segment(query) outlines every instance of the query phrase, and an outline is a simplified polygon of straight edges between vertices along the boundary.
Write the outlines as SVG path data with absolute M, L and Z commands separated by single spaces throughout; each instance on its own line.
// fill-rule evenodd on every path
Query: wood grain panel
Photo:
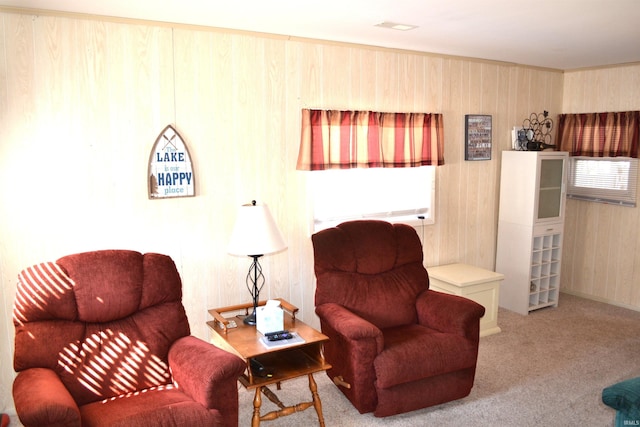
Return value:
M 351 109 L 353 88 L 354 84 L 357 84 L 359 75 L 357 71 L 360 67 L 354 66 L 352 57 L 353 49 L 347 46 L 328 46 L 323 49 L 322 56 L 322 72 L 323 80 L 322 95 L 323 104 L 329 106 L 323 109 L 331 109 L 346 110 Z
M 638 260 L 638 233 L 629 230 L 637 230 L 640 225 L 639 209 L 577 201 L 568 201 L 567 206 L 567 215 L 565 239 L 572 244 L 562 253 L 569 258 L 563 262 L 562 288 L 572 293 L 634 309 L 640 309 L 640 294 L 638 284 L 640 280 L 640 264 Z M 569 113 L 640 110 L 640 63 L 599 69 L 581 70 L 564 73 L 563 98 L 564 112 Z
M 633 233 L 629 233 L 628 230 L 632 229 L 637 218 L 637 208 L 636 215 L 616 215 L 614 222 L 611 226 L 612 234 L 609 238 L 611 241 L 611 251 L 613 260 L 619 260 L 620 265 L 626 266 L 630 266 L 634 265 L 638 237 Z M 620 269 L 608 269 L 611 276 L 607 283 L 612 283 L 616 285 L 606 287 L 606 299 L 612 301 L 632 301 L 632 291 L 634 286 L 633 279 L 633 270 L 628 268 Z
M 207 338 L 206 309 L 248 301 L 244 283 L 250 259 L 230 256 L 226 250 L 238 206 L 255 198 L 268 203 L 286 239 L 288 250 L 262 259 L 267 282 L 263 296 L 284 297 L 301 309 L 300 318 L 317 327 L 313 304 L 315 286 L 310 231 L 311 214 L 306 173 L 294 170 L 300 138 L 300 108 L 367 109 L 385 111 L 412 110 L 445 114 L 445 165 L 437 169 L 436 224 L 417 228 L 425 249 L 426 266 L 468 261 L 483 268 L 494 269 L 499 152 L 510 148 L 510 129 L 534 111 L 561 111 L 563 73 L 468 59 L 265 36 L 251 33 L 91 18 L 0 11 L 0 72 L 6 83 L 0 90 L 0 180 L 9 184 L 0 199 L 0 260 L 3 294 L 0 315 L 6 330 L 11 331 L 11 308 L 15 278 L 21 268 L 78 251 L 117 247 L 166 253 L 176 261 L 183 280 L 185 304 L 194 335 Z M 173 122 L 187 143 L 195 163 L 196 198 L 148 201 L 146 194 L 146 170 L 150 148 L 161 129 Z M 483 162 L 464 162 L 464 114 L 492 114 L 494 122 L 494 160 Z M 0 338 L 1 396 L 10 396 L 12 336 Z M 625 283 L 639 281 L 635 269 L 616 293 L 627 295 L 638 305 L 640 294 Z M 640 98 L 620 88 L 621 105 L 630 106 Z M 590 83 L 590 73 L 577 73 L 576 91 Z M 636 68 L 618 72 L 639 87 Z
M 399 55 L 397 60 L 398 78 L 397 90 L 398 104 L 395 111 L 414 111 L 414 101 L 413 90 L 424 93 L 424 87 L 420 85 L 416 85 L 416 81 L 417 73 L 415 59 L 412 55 Z M 420 76 L 424 76 L 424 72 L 420 72 Z
M 0 51 L 3 55 L 0 65 L 1 96 L 0 105 L 0 163 L 2 170 L 0 177 L 12 180 L 7 182 L 18 182 L 26 177 L 21 166 L 30 161 L 30 156 L 14 148 L 16 145 L 24 147 L 28 150 L 31 145 L 35 105 L 34 82 L 35 70 L 31 61 L 34 56 L 35 36 L 31 17 L 11 14 L 1 16 L 0 26 L 3 43 L 0 43 Z M 11 385 L 15 376 L 12 368 L 13 358 L 13 330 L 12 315 L 13 297 L 15 293 L 18 264 L 29 257 L 31 253 L 39 254 L 42 248 L 34 248 L 32 242 L 16 238 L 10 240 L 5 232 L 9 225 L 20 230 L 26 227 L 20 221 L 37 218 L 32 212 L 16 208 L 17 203 L 26 196 L 23 186 L 7 185 L 4 190 L 0 206 L 0 232 L 3 236 L 0 240 L 0 277 L 2 289 L 0 301 L 0 372 L 0 404 L 3 409 L 13 408 Z
M 375 83 L 376 105 L 373 109 L 378 111 L 393 112 L 398 111 L 400 102 L 398 93 L 399 83 L 399 54 L 391 51 L 381 51 L 376 53 Z
M 436 192 L 439 203 L 436 207 L 436 220 L 441 244 L 436 265 L 452 263 L 457 261 L 451 254 L 460 254 L 460 225 L 464 224 L 461 218 L 462 213 L 461 204 L 463 185 L 461 181 L 463 168 L 461 162 L 461 132 L 458 124 L 461 119 L 460 112 L 465 110 L 461 103 L 463 90 L 462 75 L 462 65 L 460 61 L 447 59 L 443 71 L 448 77 L 444 87 L 446 95 L 443 101 L 443 109 L 445 130 L 444 166 L 437 170 L 437 183 Z

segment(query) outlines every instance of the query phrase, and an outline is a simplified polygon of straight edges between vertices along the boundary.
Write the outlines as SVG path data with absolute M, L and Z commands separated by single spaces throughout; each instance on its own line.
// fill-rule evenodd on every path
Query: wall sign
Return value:
M 492 129 L 492 115 L 465 115 L 465 160 L 491 160 Z
M 172 126 L 168 125 L 159 135 L 151 151 L 148 169 L 148 193 L 150 199 L 178 197 L 187 197 L 195 195 L 195 179 L 192 168 L 192 164 L 188 149 L 183 139 Z

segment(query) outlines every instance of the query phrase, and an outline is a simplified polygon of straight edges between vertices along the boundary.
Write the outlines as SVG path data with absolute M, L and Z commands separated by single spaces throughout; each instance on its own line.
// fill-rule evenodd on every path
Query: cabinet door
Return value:
M 538 190 L 537 222 L 548 220 L 557 220 L 562 218 L 564 205 L 564 180 L 565 158 L 548 158 L 540 157 L 539 185 Z

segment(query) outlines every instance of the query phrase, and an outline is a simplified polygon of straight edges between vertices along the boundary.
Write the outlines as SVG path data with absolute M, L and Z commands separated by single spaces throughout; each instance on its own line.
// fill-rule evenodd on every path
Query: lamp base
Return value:
M 243 323 L 247 325 L 251 325 L 252 326 L 256 325 L 256 315 L 254 311 L 253 313 L 247 316 L 243 319 Z

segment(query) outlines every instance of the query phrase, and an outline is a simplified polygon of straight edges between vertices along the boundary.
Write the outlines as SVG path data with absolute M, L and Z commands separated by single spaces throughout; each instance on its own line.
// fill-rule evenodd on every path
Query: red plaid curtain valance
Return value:
M 638 150 L 640 143 L 640 111 L 629 111 L 625 112 L 590 113 L 576 114 L 559 114 L 558 138 L 560 150 L 569 152 L 571 156 L 608 157 L 616 157 L 620 156 L 638 158 Z
M 297 166 L 297 170 L 314 170 L 379 167 L 413 167 L 444 164 L 443 147 L 444 138 L 443 119 L 441 114 L 415 113 L 385 113 L 365 111 L 347 111 L 302 109 L 302 133 Z

